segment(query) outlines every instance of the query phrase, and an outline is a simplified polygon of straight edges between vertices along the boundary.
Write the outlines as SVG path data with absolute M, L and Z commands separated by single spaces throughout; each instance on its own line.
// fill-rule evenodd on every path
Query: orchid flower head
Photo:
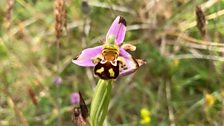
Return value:
M 136 47 L 130 44 L 122 44 L 124 40 L 126 32 L 126 22 L 124 18 L 120 16 L 118 16 L 113 22 L 108 31 L 106 35 L 106 41 L 103 42 L 103 45 L 97 46 L 92 48 L 88 48 L 83 50 L 80 55 L 79 55 L 74 59 L 71 61 L 75 64 L 86 67 L 94 67 L 94 74 L 100 78 L 103 79 L 115 79 L 119 76 L 122 76 L 127 75 L 132 73 L 139 67 L 144 64 L 145 64 L 144 60 L 142 60 L 133 58 L 131 54 L 126 51 L 133 51 L 137 48 Z

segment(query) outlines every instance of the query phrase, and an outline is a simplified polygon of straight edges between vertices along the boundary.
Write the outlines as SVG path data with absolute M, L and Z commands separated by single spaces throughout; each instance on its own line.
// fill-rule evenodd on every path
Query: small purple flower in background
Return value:
M 72 105 L 79 104 L 80 100 L 80 96 L 79 93 L 75 92 L 77 93 L 72 93 L 70 97 L 70 101 Z
M 55 76 L 53 80 L 53 83 L 57 85 L 60 85 L 63 81 L 63 79 L 59 76 Z
M 114 21 L 108 31 L 106 36 L 106 40 L 103 45 L 90 48 L 84 49 L 79 56 L 72 60 L 72 62 L 80 66 L 89 67 L 94 67 L 94 74 L 100 78 L 105 80 L 110 79 L 115 79 L 119 76 L 121 76 L 128 75 L 132 73 L 139 67 L 144 64 L 145 64 L 145 61 L 140 59 L 136 59 L 132 57 L 133 56 L 126 51 L 135 51 L 136 47 L 130 44 L 122 44 L 124 40 L 126 32 L 126 22 L 124 18 L 120 16 L 118 16 Z

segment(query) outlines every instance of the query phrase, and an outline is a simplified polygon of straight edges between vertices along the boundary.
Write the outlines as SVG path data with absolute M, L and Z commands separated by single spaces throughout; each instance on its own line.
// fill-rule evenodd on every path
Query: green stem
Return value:
M 98 84 L 97 85 L 96 89 L 92 102 L 90 112 L 90 120 L 91 126 L 102 126 L 102 125 L 107 114 L 109 104 L 112 88 L 112 80 L 99 80 Z
M 106 96 L 105 103 L 104 101 L 102 108 L 103 106 L 102 110 L 102 114 L 100 118 L 102 120 L 99 120 L 99 124 L 100 126 L 104 124 L 103 123 L 107 114 L 109 103 L 111 97 L 112 85 L 113 84 L 108 84 L 107 91 L 107 95 Z

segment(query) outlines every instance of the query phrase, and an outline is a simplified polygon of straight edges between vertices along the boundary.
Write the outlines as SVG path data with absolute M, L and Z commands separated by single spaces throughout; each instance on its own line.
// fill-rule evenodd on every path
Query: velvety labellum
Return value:
M 118 77 L 119 73 L 119 66 L 120 62 L 118 61 L 103 61 L 103 60 L 99 62 L 94 68 L 94 74 L 102 79 L 106 79 L 104 80 L 111 79 L 116 79 Z

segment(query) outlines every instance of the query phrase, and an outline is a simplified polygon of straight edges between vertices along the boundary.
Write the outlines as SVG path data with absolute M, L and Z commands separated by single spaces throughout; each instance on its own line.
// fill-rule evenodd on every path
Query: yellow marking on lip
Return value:
M 97 73 L 101 74 L 104 70 L 104 68 L 102 66 L 101 68 L 96 70 L 96 74 Z
M 111 67 L 109 70 L 108 70 L 111 77 L 114 77 L 115 75 L 115 73 Z

